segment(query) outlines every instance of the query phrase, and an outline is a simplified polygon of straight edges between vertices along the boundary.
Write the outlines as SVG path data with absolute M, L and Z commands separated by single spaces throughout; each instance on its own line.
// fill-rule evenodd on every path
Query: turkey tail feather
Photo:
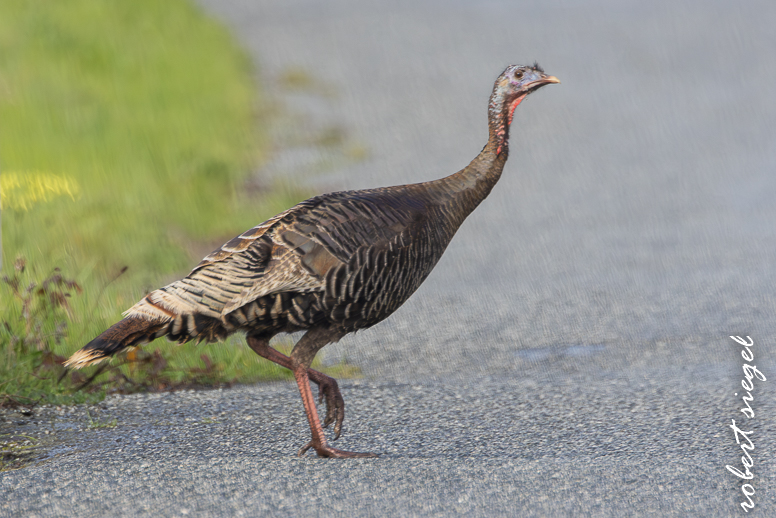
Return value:
M 65 367 L 77 369 L 89 365 L 98 363 L 112 356 L 126 348 L 146 343 L 163 334 L 165 329 L 169 326 L 169 322 L 156 322 L 134 317 L 128 317 L 115 324 L 101 334 L 75 353 L 64 363 Z

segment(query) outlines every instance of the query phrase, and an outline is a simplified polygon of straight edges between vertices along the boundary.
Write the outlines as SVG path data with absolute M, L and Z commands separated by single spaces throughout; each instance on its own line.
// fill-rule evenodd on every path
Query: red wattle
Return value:
M 512 102 L 509 109 L 508 120 L 508 124 L 511 125 L 513 117 L 514 112 L 516 108 L 522 101 L 525 97 L 526 96 L 520 96 Z

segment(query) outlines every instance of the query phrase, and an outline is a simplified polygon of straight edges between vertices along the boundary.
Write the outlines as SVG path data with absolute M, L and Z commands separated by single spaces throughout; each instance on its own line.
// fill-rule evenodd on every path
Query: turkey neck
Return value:
M 509 130 L 514 110 L 525 96 L 507 102 L 499 91 L 494 89 L 489 105 L 489 137 L 487 143 L 477 157 L 467 166 L 457 173 L 430 183 L 431 190 L 442 194 L 441 204 L 446 208 L 456 228 L 487 196 L 500 178 L 508 156 L 508 146 Z

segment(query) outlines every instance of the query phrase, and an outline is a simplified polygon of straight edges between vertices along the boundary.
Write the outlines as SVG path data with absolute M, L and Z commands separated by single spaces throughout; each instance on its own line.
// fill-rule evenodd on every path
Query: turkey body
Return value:
M 433 269 L 465 218 L 481 203 L 499 179 L 508 155 L 508 133 L 514 109 L 528 94 L 546 84 L 559 82 L 536 66 L 510 66 L 497 79 L 489 104 L 489 139 L 482 151 L 466 168 L 450 176 L 430 182 L 366 190 L 331 193 L 311 198 L 241 234 L 211 253 L 184 278 L 152 292 L 124 313 L 126 317 L 97 337 L 72 356 L 65 365 L 77 368 L 100 361 L 126 348 L 136 346 L 163 336 L 178 342 L 221 340 L 233 332 L 244 332 L 252 349 L 262 356 L 294 372 L 311 429 L 312 441 L 300 450 L 300 455 L 310 448 L 325 457 L 361 457 L 373 455 L 349 452 L 327 446 L 308 382 L 317 383 L 328 412 L 323 427 L 335 422 L 335 438 L 339 436 L 344 415 L 344 403 L 335 380 L 310 368 L 314 356 L 323 346 L 359 329 L 368 328 L 390 316 L 414 293 Z M 288 333 L 307 330 L 288 357 L 269 347 L 269 340 L 278 333 Z
M 441 195 L 434 182 L 375 190 L 332 193 L 306 200 L 282 214 L 244 233 L 210 254 L 185 278 L 151 293 L 127 312 L 127 316 L 167 322 L 155 333 L 183 343 L 192 339 L 216 341 L 235 331 L 242 331 L 254 335 L 274 335 L 281 332 L 293 332 L 321 325 L 336 326 L 347 332 L 367 328 L 383 320 L 400 307 L 425 279 L 438 261 L 462 221 L 453 209 L 456 197 Z

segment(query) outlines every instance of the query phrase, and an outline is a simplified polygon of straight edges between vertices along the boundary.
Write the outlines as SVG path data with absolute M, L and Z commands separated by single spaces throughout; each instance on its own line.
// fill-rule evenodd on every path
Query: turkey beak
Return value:
M 529 93 L 534 91 L 548 84 L 556 84 L 561 82 L 554 76 L 550 76 L 542 75 L 541 77 L 524 85 L 523 90 Z
M 554 76 L 543 76 L 535 81 L 533 81 L 526 86 L 530 89 L 534 89 L 548 84 L 557 84 L 561 81 Z

